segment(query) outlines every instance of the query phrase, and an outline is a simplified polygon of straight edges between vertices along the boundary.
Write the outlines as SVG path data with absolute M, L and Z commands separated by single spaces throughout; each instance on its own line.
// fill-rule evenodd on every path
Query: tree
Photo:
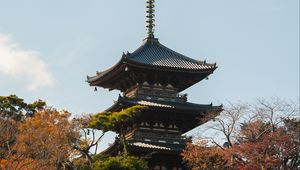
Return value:
M 260 168 L 269 169 L 280 169 L 278 168 L 287 169 L 295 169 L 296 167 L 289 166 L 286 161 L 291 156 L 299 153 L 299 143 L 294 141 L 291 136 L 286 134 L 279 131 L 267 133 L 262 136 L 259 141 L 251 141 L 245 142 L 239 145 L 235 145 L 231 148 L 226 151 L 227 157 L 230 158 L 234 157 L 234 163 L 237 168 L 242 169 L 262 169 Z
M 232 147 L 235 142 L 235 136 L 237 135 L 239 128 L 239 120 L 244 116 L 246 111 L 247 111 L 247 105 L 243 104 L 240 104 L 236 105 L 230 104 L 228 108 L 225 108 L 221 114 L 222 115 L 212 119 L 217 123 L 214 123 L 211 128 L 217 131 L 221 132 L 222 135 L 224 135 L 226 141 L 227 147 Z M 212 142 L 217 145 L 222 149 L 223 149 L 221 145 L 220 145 L 215 141 L 211 137 Z
M 96 160 L 92 165 L 92 169 L 95 170 L 148 170 L 147 162 L 144 161 L 144 160 L 137 157 L 126 155 L 120 155 L 113 157 L 109 157 L 102 159 Z
M 284 119 L 289 118 L 295 117 L 296 115 L 299 119 L 299 103 L 291 101 L 287 101 L 276 97 L 277 98 L 272 98 L 272 100 L 260 99 L 258 99 L 256 104 L 252 105 L 251 110 L 254 115 L 259 119 L 269 123 L 270 124 L 272 128 L 273 133 L 279 125 L 283 123 Z
M 300 129 L 298 104 L 293 102 L 288 102 L 277 98 L 271 101 L 265 100 L 258 100 L 257 104 L 249 105 L 232 105 L 224 110 L 220 117 L 215 118 L 215 123 L 211 128 L 218 131 L 224 135 L 225 142 L 223 146 L 213 139 L 210 138 L 211 145 L 204 147 L 198 144 L 191 144 L 192 146 L 188 146 L 184 153 L 184 157 L 188 158 L 189 153 L 197 153 L 201 149 L 203 153 L 209 150 L 218 148 L 218 154 L 223 155 L 231 169 L 297 169 L 300 165 L 300 138 L 299 133 Z M 210 157 L 200 156 L 198 162 L 188 159 L 187 160 L 192 166 L 194 168 L 203 164 L 203 162 L 208 162 Z
M 125 127 L 127 123 L 134 122 L 135 118 L 137 118 L 140 114 L 142 110 L 146 109 L 146 107 L 137 105 L 122 110 L 118 112 L 102 112 L 94 115 L 90 121 L 89 124 L 90 127 L 105 131 L 105 132 L 111 130 L 109 131 L 113 131 L 117 132 L 122 130 L 121 129 Z
M 238 167 L 246 169 L 255 169 L 259 168 L 272 169 L 277 169 L 281 168 L 286 169 L 295 169 L 300 165 L 299 156 L 300 151 L 299 132 L 296 136 L 292 129 L 288 127 L 288 120 L 296 120 L 299 122 L 299 117 L 296 119 L 294 117 L 299 115 L 299 106 L 297 103 L 285 101 L 275 97 L 272 101 L 261 99 L 255 104 L 248 109 L 251 114 L 251 119 L 245 120 L 241 124 L 239 132 L 235 138 L 238 143 L 227 150 L 228 155 L 228 159 L 233 158 L 234 162 L 233 163 Z M 291 127 L 295 127 L 295 125 Z
M 12 154 L 12 149 L 16 141 L 16 136 L 19 132 L 19 131 L 18 127 L 21 122 L 22 121 L 27 117 L 33 116 L 36 111 L 43 109 L 46 105 L 45 101 L 39 100 L 38 100 L 32 103 L 25 103 L 23 99 L 20 98 L 15 95 L 10 95 L 8 96 L 0 96 L 0 160 L 3 159 L 3 160 L 7 158 L 8 156 Z
M 95 146 L 94 155 L 98 154 L 97 153 L 97 151 L 98 145 L 100 141 L 105 134 L 105 132 L 99 130 L 94 128 L 91 128 L 89 125 L 90 120 L 91 122 L 92 116 L 90 115 L 84 115 L 78 118 L 74 118 L 72 121 L 74 125 L 80 133 L 80 137 L 78 141 L 75 143 L 73 143 L 73 148 L 77 150 L 79 152 L 78 156 L 82 158 L 83 157 L 85 158 L 84 162 L 81 163 L 85 164 L 89 164 L 87 165 L 90 166 L 93 159 L 92 157 L 91 148 Z
M 300 138 L 300 119 L 292 118 L 284 118 L 283 121 L 285 125 L 285 129 L 283 129 L 286 133 L 292 136 L 293 142 L 297 143 L 299 144 Z M 288 167 L 299 167 L 300 165 L 300 158 L 299 145 L 293 150 L 292 149 L 292 153 L 286 156 L 284 163 L 290 166 Z
M 272 127 L 270 123 L 266 123 L 259 119 L 257 120 L 247 121 L 240 124 L 240 130 L 238 135 L 235 139 L 239 142 L 237 143 L 254 142 L 259 142 L 263 139 L 264 135 L 271 132 Z
M 25 116 L 33 116 L 34 113 L 39 110 L 43 109 L 46 105 L 46 104 L 44 101 L 40 100 L 38 100 L 30 104 L 25 103 L 23 99 L 20 98 L 15 95 L 11 95 L 7 96 L 0 96 L 0 117 L 3 119 L 13 119 L 17 121 L 21 120 Z
M 124 128 L 126 128 L 129 124 L 133 124 L 137 117 L 141 115 L 142 110 L 146 109 L 146 107 L 137 105 L 138 106 L 133 106 L 125 109 L 118 112 L 102 112 L 95 115 L 94 115 L 89 123 L 89 127 L 97 129 L 104 131 L 102 132 L 113 131 L 119 133 L 119 137 L 120 137 L 124 147 L 123 146 L 124 152 L 128 152 L 126 150 L 126 145 L 125 132 Z
M 13 169 L 65 169 L 69 163 L 69 159 L 72 155 L 73 151 L 72 144 L 77 142 L 78 137 L 79 133 L 73 126 L 69 119 L 71 114 L 67 112 L 59 112 L 55 110 L 51 109 L 47 109 L 35 113 L 34 117 L 28 118 L 21 122 L 18 128 L 19 132 L 16 136 L 16 142 L 11 149 L 11 154 L 4 160 L 1 161 L 6 163 L 6 168 Z
M 123 145 L 123 154 L 111 157 L 97 157 L 97 156 L 92 159 L 92 163 L 89 167 L 84 163 L 80 165 L 82 169 L 105 170 L 115 169 L 126 170 L 144 170 L 148 169 L 147 162 L 142 159 L 137 157 L 131 156 L 127 153 L 126 145 L 125 132 L 125 128 L 131 124 L 135 123 L 136 118 L 140 116 L 142 110 L 146 109 L 146 107 L 140 106 L 134 106 L 127 108 L 118 112 L 102 112 L 97 114 L 93 116 L 88 124 L 89 128 L 101 130 L 104 133 L 108 131 L 113 131 L 119 133 L 119 136 Z
M 91 152 L 91 148 L 95 146 L 96 150 L 100 140 L 107 131 L 112 130 L 123 132 L 126 123 L 132 122 L 144 107 L 137 106 L 123 110 L 119 112 L 97 114 L 96 116 L 86 115 L 76 118 L 70 119 L 70 113 L 66 111 L 58 111 L 53 108 L 46 107 L 46 103 L 40 100 L 31 104 L 27 104 L 21 99 L 14 95 L 5 97 L 1 95 L 0 100 L 0 169 L 25 169 L 68 169 L 76 168 L 73 163 L 80 163 L 88 169 L 92 169 L 92 165 L 96 167 L 102 163 L 108 167 L 117 163 L 120 168 L 141 169 L 147 164 L 141 159 L 124 154 L 116 157 L 104 158 L 95 157 Z M 100 129 L 102 135 L 97 135 Z M 125 137 L 121 135 L 123 138 L 125 147 Z
M 12 147 L 15 143 L 16 139 L 16 135 L 18 132 L 18 124 L 15 120 L 11 119 L 4 120 L 0 118 L 0 160 L 5 158 L 12 153 Z
M 208 141 L 206 140 L 200 140 L 195 144 L 189 143 L 186 148 L 183 152 L 182 154 L 183 156 L 183 160 L 187 162 L 187 164 L 191 169 L 196 170 L 224 170 L 229 169 L 229 165 L 226 159 L 224 159 L 224 154 L 222 149 L 217 147 L 211 146 L 208 145 Z

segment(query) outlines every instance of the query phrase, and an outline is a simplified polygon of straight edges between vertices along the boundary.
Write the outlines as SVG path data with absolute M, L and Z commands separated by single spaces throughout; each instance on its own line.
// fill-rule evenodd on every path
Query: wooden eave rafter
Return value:
M 88 77 L 87 81 L 90 85 L 91 86 L 99 86 L 107 84 L 109 84 L 112 80 L 113 79 L 125 70 L 126 66 L 126 63 L 125 65 L 121 59 L 116 65 L 105 71 L 101 72 L 97 72 L 97 74 L 96 75 L 92 77 Z
M 166 67 L 156 66 L 139 63 L 132 61 L 127 60 L 123 58 L 122 58 L 117 64 L 107 70 L 106 70 L 102 72 L 97 72 L 96 76 L 88 77 L 87 82 L 90 83 L 91 86 L 95 86 L 99 83 L 106 81 L 113 77 L 117 74 L 120 74 L 120 72 L 124 72 L 127 65 L 128 66 L 140 69 L 153 70 L 157 71 L 158 70 L 167 72 L 182 73 L 202 74 L 211 74 L 217 67 L 217 66 L 212 68 L 206 69 L 184 69 L 180 68 Z

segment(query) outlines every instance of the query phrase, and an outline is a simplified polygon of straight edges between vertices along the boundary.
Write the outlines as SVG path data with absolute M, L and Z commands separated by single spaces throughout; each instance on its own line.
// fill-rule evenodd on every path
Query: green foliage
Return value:
M 73 160 L 73 163 L 76 167 L 76 169 L 81 170 L 148 170 L 147 162 L 144 160 L 140 158 L 124 154 L 113 157 L 108 157 L 101 154 L 97 154 L 99 155 L 95 155 L 91 158 L 93 158 L 92 163 L 87 162 L 83 157 Z
M 131 123 L 134 123 L 134 120 L 141 114 L 142 110 L 146 109 L 146 107 L 137 105 L 122 110 L 118 112 L 102 112 L 97 114 L 93 116 L 88 125 L 90 127 L 95 129 L 102 130 L 104 133 L 108 131 L 113 131 L 119 133 L 120 135 L 123 146 L 123 151 L 126 155 L 127 151 L 126 146 L 126 140 L 125 140 L 123 128 L 127 126 Z
M 149 169 L 147 165 L 147 162 L 137 157 L 125 155 L 118 155 L 120 156 L 113 157 L 109 157 L 102 160 L 98 160 L 93 163 L 92 165 L 92 169 L 95 170 L 145 170 Z
M 72 160 L 72 163 L 75 168 L 73 169 L 84 170 L 92 170 L 91 165 L 90 167 L 90 162 L 87 161 L 86 158 L 82 157 L 78 157 L 80 158 L 76 158 Z
M 101 130 L 105 132 L 110 130 L 113 131 L 117 131 L 121 129 L 124 124 L 132 122 L 136 117 L 140 115 L 141 111 L 145 109 L 147 107 L 136 105 L 138 106 L 133 106 L 120 111 L 121 112 L 102 112 L 97 114 L 93 116 L 91 121 L 89 122 L 89 126 L 93 128 Z
M 44 101 L 40 100 L 33 102 L 35 103 L 29 104 L 25 103 L 23 99 L 20 98 L 15 95 L 10 95 L 8 96 L 0 96 L 0 117 L 5 118 L 11 118 L 15 120 L 20 120 L 25 116 L 33 116 L 36 111 L 43 108 L 46 104 Z

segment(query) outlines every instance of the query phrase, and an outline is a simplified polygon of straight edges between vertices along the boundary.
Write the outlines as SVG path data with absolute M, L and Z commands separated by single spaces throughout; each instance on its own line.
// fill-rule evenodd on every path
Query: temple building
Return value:
M 182 160 L 181 153 L 190 139 L 182 135 L 206 121 L 202 121 L 210 112 L 217 113 L 222 112 L 222 106 L 214 106 L 211 104 L 197 104 L 188 102 L 187 98 L 187 94 L 180 94 L 184 90 L 206 78 L 217 68 L 216 63 L 212 64 L 201 61 L 195 60 L 172 50 L 160 43 L 158 39 L 154 35 L 154 0 L 147 0 L 147 22 L 148 34 L 139 48 L 131 53 L 124 53 L 119 61 L 113 67 L 101 72 L 96 72 L 96 75 L 87 77 L 87 81 L 90 86 L 100 87 L 112 90 L 119 90 L 121 94 L 118 99 L 111 107 L 106 110 L 111 112 L 118 111 L 131 106 L 138 105 L 147 106 L 147 108 L 142 114 L 134 123 L 128 124 L 125 137 L 127 142 L 127 149 L 130 154 L 141 157 L 147 160 L 151 169 L 160 170 L 179 170 L 186 169 Z M 118 140 L 103 152 L 110 155 L 116 155 L 123 147 Z

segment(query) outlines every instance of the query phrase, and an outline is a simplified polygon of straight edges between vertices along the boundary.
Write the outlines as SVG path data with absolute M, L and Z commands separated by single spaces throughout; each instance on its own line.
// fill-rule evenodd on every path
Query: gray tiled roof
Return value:
M 132 81 L 136 81 L 132 83 L 134 83 L 141 78 L 143 79 L 144 74 L 148 75 L 150 70 L 154 71 L 156 75 L 160 74 L 160 70 L 165 75 L 170 72 L 171 78 L 170 79 L 164 78 L 169 83 L 174 83 L 172 77 L 175 80 L 180 79 L 184 80 L 182 82 L 178 82 L 177 88 L 181 91 L 202 80 L 213 72 L 217 68 L 216 63 L 212 64 L 206 63 L 206 61 L 198 61 L 191 58 L 187 57 L 168 48 L 161 44 L 158 39 L 152 38 L 147 38 L 141 46 L 136 50 L 132 53 L 123 54 L 120 60 L 112 67 L 104 71 L 100 72 L 96 72 L 96 75 L 92 76 L 87 76 L 87 82 L 92 86 L 98 86 L 111 89 L 117 89 L 122 91 L 127 90 L 123 82 L 123 87 L 118 83 L 121 81 L 128 81 L 127 77 L 131 75 L 128 74 L 133 74 Z M 178 76 L 171 73 L 179 73 Z M 144 73 L 139 75 L 139 72 Z
M 162 67 L 177 68 L 181 69 L 196 70 L 208 70 L 213 69 L 217 66 L 214 64 L 208 64 L 204 61 L 198 61 L 191 58 L 185 56 L 170 49 L 163 45 L 156 39 L 146 39 L 143 45 L 131 54 L 129 52 L 126 56 L 126 59 L 133 62 L 148 65 Z
M 138 148 L 144 149 L 145 148 L 156 150 L 174 151 L 178 151 L 181 152 L 185 147 L 185 145 L 181 144 L 170 144 L 156 143 L 152 143 L 137 141 L 128 141 L 128 145 L 131 146 Z
M 222 109 L 222 105 L 218 106 L 214 106 L 211 104 L 198 104 L 187 102 L 171 102 L 167 101 L 149 100 L 142 100 L 135 98 L 119 97 L 118 101 L 114 104 L 120 103 L 118 104 L 133 105 L 139 105 L 157 108 L 176 109 L 180 109 L 194 111 L 206 111 L 212 109 L 218 109 L 216 110 Z M 111 108 L 107 109 L 110 110 Z

